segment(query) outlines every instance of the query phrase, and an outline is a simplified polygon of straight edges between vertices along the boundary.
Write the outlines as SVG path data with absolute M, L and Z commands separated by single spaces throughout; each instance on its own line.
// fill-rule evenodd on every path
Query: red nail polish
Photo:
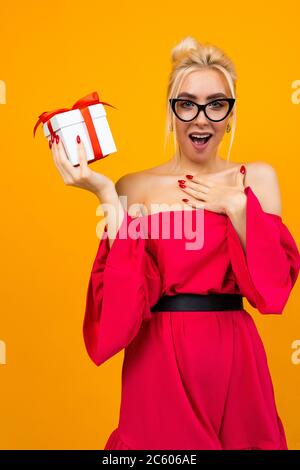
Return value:
M 50 139 L 49 141 L 49 147 L 51 150 L 52 147 L 52 143 Z
M 77 143 L 80 143 L 81 141 L 79 134 L 78 136 L 77 134 Z
M 186 188 L 186 185 L 182 183 L 181 183 L 178 185 L 182 188 Z
M 185 180 L 178 180 L 179 183 L 185 183 Z
M 242 165 L 240 169 L 240 171 L 243 175 L 244 174 L 246 173 L 246 169 L 244 165 Z
M 183 202 L 188 202 L 188 199 L 182 199 Z
M 193 175 L 185 175 L 188 179 L 192 179 L 193 177 Z
M 59 135 L 57 135 L 55 136 L 56 140 L 57 145 L 58 144 L 60 139 Z

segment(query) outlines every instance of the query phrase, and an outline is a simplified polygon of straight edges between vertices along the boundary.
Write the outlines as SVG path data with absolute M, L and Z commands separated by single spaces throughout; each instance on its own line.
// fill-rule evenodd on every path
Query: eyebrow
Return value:
M 178 95 L 178 98 L 189 97 L 187 98 L 197 99 L 197 96 L 187 92 L 183 92 Z M 213 94 L 207 96 L 206 99 L 211 99 L 221 97 L 227 98 L 227 96 L 223 93 L 219 93 L 221 92 Z

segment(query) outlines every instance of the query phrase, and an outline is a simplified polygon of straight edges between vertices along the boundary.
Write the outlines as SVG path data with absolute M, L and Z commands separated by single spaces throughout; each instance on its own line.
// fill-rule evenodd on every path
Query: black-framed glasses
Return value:
M 224 120 L 228 115 L 232 109 L 236 100 L 235 98 L 222 98 L 211 101 L 204 105 L 201 105 L 187 99 L 175 98 L 170 98 L 169 100 L 171 107 L 177 118 L 184 122 L 188 122 L 194 120 L 199 114 L 202 109 L 206 117 L 210 120 L 216 122 Z

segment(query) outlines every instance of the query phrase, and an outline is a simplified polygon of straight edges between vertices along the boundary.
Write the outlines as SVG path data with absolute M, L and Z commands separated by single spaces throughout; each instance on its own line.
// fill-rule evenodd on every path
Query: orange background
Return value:
M 88 278 L 99 241 L 96 236 L 98 200 L 92 193 L 65 186 L 54 164 L 41 128 L 33 140 L 32 130 L 38 115 L 44 111 L 72 105 L 76 100 L 94 90 L 99 92 L 100 99 L 112 104 L 119 109 L 105 107 L 118 152 L 91 166 L 116 181 L 123 174 L 157 165 L 171 157 L 163 152 L 165 121 L 165 99 L 171 48 L 185 36 L 191 35 L 203 42 L 211 42 L 224 49 L 234 61 L 238 73 L 237 130 L 230 160 L 238 162 L 264 161 L 273 165 L 278 172 L 283 202 L 283 219 L 298 244 L 300 240 L 300 224 L 298 212 L 300 162 L 299 120 L 300 116 L 299 23 L 299 5 L 297 1 L 287 1 L 284 5 L 252 1 L 244 10 L 238 2 L 205 4 L 192 0 L 186 4 L 176 0 L 150 3 L 116 1 L 112 3 L 87 0 L 83 2 L 65 1 L 61 2 L 4 2 L 1 6 L 1 78 L 6 86 L 6 103 L 0 104 L 0 119 L 2 254 L 0 339 L 6 344 L 6 363 L 0 365 L 1 394 L 0 411 L 0 445 L 2 449 L 102 449 L 110 433 L 117 425 L 121 387 L 122 351 L 98 368 L 90 360 L 85 350 L 82 334 L 82 326 Z M 289 449 L 300 449 L 300 364 L 292 360 L 292 343 L 300 337 L 300 286 L 297 282 L 283 315 L 261 315 L 246 302 L 247 309 L 254 317 L 266 349 L 279 413 L 285 426 Z M 221 155 L 226 156 L 229 139 L 224 144 Z

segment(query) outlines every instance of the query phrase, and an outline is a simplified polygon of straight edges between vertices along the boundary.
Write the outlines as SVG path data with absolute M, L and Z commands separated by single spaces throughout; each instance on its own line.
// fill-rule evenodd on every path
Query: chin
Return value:
M 192 161 L 196 163 L 198 162 L 202 162 L 209 161 L 211 157 L 212 154 L 214 154 L 214 148 L 206 151 L 200 152 L 199 153 L 193 149 L 190 148 L 180 147 L 181 151 L 185 156 L 187 158 Z

